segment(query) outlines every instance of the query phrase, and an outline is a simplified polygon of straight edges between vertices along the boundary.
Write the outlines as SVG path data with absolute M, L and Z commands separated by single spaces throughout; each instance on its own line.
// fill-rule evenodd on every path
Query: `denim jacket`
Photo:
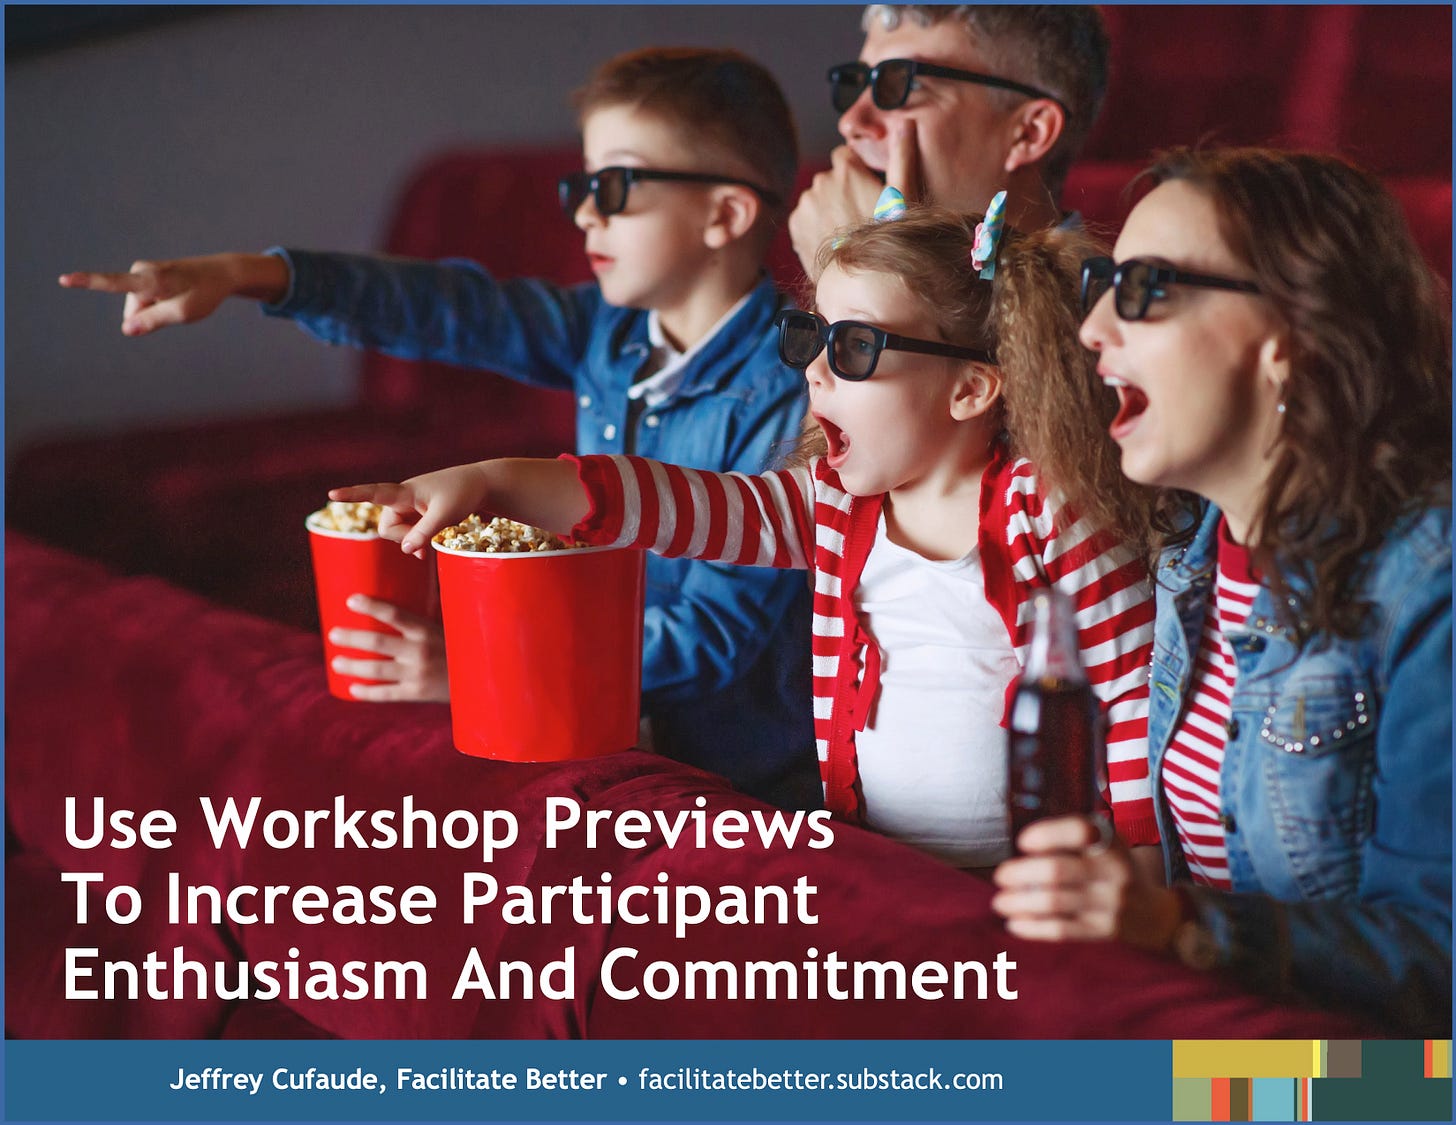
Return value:
M 1281 996 L 1354 1009 L 1400 1033 L 1444 1036 L 1450 1034 L 1452 708 L 1450 507 L 1428 509 L 1400 521 L 1369 561 L 1361 596 L 1374 607 L 1364 633 L 1355 640 L 1319 638 L 1299 648 L 1277 617 L 1272 594 L 1261 588 L 1244 627 L 1225 630 L 1238 671 L 1220 780 L 1221 817 L 1227 841 L 1232 893 L 1201 887 L 1190 891 L 1208 959 L 1255 987 Z M 1191 690 L 1194 660 L 1211 591 L 1220 511 L 1209 506 L 1188 549 L 1170 553 L 1159 567 L 1148 743 L 1166 866 L 1172 880 L 1189 879 L 1161 779 L 1164 757 Z
M 622 453 L 628 448 L 628 390 L 649 353 L 646 312 L 608 305 L 595 284 L 566 288 L 528 279 L 498 281 L 477 263 L 315 253 L 274 248 L 290 267 L 289 291 L 267 314 L 290 318 L 321 341 L 378 350 L 389 355 L 494 370 L 528 384 L 572 391 L 577 401 L 577 452 Z M 643 656 L 644 708 L 652 718 L 656 747 L 679 760 L 724 774 L 748 792 L 783 800 L 785 785 L 814 799 L 818 789 L 810 704 L 810 594 L 801 574 L 668 558 L 648 554 Z M 795 439 L 807 406 L 803 375 L 779 362 L 772 317 L 785 300 L 764 277 L 732 319 L 690 359 L 676 392 L 636 418 L 633 451 L 647 457 L 707 470 L 758 472 Z

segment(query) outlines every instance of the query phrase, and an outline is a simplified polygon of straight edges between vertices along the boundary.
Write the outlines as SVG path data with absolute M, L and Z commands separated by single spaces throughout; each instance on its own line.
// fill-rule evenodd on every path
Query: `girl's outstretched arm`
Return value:
M 740 565 L 803 569 L 811 566 L 816 539 L 816 488 L 811 467 L 776 470 L 757 475 L 696 470 L 633 456 L 562 456 L 563 463 L 576 463 L 589 502 L 576 535 L 594 544 L 642 547 L 669 558 L 687 557 Z M 847 512 L 848 495 L 839 493 Z
M 331 500 L 379 503 L 385 510 L 380 519 L 380 535 L 400 543 L 404 552 L 423 557 L 432 535 L 474 513 L 491 513 L 567 536 L 588 513 L 588 497 L 571 462 L 548 459 L 508 458 L 471 463 L 416 476 L 399 483 L 380 483 L 333 489 L 328 493 Z

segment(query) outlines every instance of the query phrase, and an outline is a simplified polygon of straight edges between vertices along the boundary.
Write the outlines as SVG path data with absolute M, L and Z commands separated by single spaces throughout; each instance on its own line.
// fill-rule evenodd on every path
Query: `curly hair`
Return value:
M 1102 252 L 1100 245 L 1083 232 L 1058 227 L 1024 234 L 1007 229 L 1000 243 L 994 280 L 984 282 L 969 264 L 979 215 L 919 206 L 897 221 L 862 224 L 820 249 L 819 270 L 833 263 L 848 272 L 882 273 L 897 277 L 932 315 L 939 335 L 946 342 L 992 351 L 1002 374 L 1002 425 L 1011 453 L 1033 462 L 1043 488 L 1057 491 L 1073 514 L 1114 533 L 1135 550 L 1147 551 L 1153 492 L 1128 480 L 1120 471 L 1120 454 L 1107 432 L 1117 410 L 1116 395 L 1096 376 L 1096 358 L 1079 345 L 1081 260 Z M 797 462 L 821 452 L 823 436 L 807 429 Z
M 1161 152 L 1143 175 L 1155 183 L 1182 181 L 1207 194 L 1216 208 L 1220 233 L 1288 327 L 1291 340 L 1290 373 L 1283 389 L 1282 429 L 1256 520 L 1256 557 L 1269 577 L 1285 622 L 1302 634 L 1357 635 L 1369 609 L 1356 598 L 1370 554 L 1399 518 L 1418 508 L 1450 502 L 1452 378 L 1449 294 L 1421 258 L 1398 205 L 1375 177 L 1334 156 L 1253 148 L 1177 149 Z M 1185 493 L 1169 493 L 1160 500 L 1158 523 L 1165 546 L 1185 540 L 1200 499 Z M 1308 589 L 1291 605 L 1291 577 Z

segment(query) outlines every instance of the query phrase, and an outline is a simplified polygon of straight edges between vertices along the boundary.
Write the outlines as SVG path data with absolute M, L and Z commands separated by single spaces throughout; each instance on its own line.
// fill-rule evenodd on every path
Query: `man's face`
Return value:
M 903 107 L 885 112 L 875 107 L 868 88 L 840 118 L 838 128 L 850 148 L 870 167 L 884 172 L 888 159 L 888 126 L 899 117 L 915 119 L 924 188 L 932 202 L 968 210 L 983 211 L 994 194 L 1006 186 L 1007 157 L 1016 135 L 1015 113 L 1026 99 L 1012 98 L 1010 109 L 1000 109 L 1000 94 L 988 87 L 950 79 L 919 76 Z M 905 58 L 998 76 L 960 22 L 949 18 L 925 28 L 906 18 L 893 30 L 886 30 L 876 20 L 867 35 L 859 59 L 871 67 L 885 59 Z

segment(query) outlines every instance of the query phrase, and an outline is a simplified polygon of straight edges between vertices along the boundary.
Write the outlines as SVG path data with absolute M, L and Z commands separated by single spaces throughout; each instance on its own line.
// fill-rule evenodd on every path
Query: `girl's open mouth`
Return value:
M 827 448 L 826 461 L 830 468 L 837 470 L 843 463 L 847 456 L 850 445 L 850 440 L 843 430 L 830 421 L 816 415 L 816 420 L 825 435 Z

